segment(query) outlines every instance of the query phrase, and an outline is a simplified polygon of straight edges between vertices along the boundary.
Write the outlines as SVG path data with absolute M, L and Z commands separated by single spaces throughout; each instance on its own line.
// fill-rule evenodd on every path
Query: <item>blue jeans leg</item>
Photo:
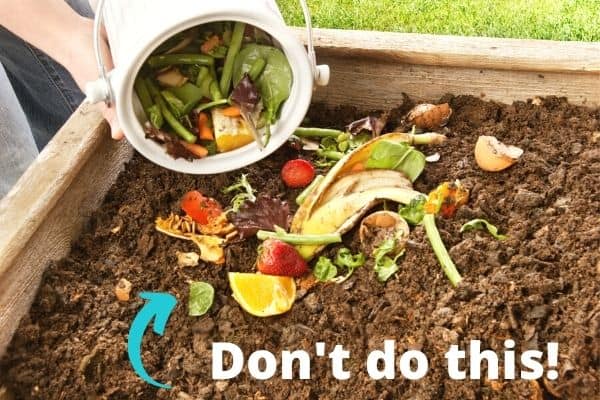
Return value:
M 0 64 L 0 172 L 0 198 L 4 197 L 28 166 L 35 158 L 38 152 L 25 116 L 9 83 L 7 75 Z
M 4 67 L 16 95 L 28 121 L 38 149 L 42 149 L 84 99 L 83 94 L 67 70 L 40 50 L 30 45 L 4 28 L 0 26 L 0 62 Z M 87 0 L 68 0 L 67 2 L 81 15 L 88 17 L 93 15 Z

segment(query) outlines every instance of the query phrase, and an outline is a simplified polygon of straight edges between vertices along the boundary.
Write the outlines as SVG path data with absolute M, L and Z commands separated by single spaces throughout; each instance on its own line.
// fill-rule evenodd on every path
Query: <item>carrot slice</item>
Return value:
M 180 142 L 186 149 L 187 150 L 194 155 L 199 158 L 203 158 L 207 156 L 208 154 L 208 150 L 204 147 L 200 145 L 196 144 L 192 144 L 184 141 L 180 141 Z
M 202 111 L 198 116 L 198 126 L 199 138 L 203 140 L 214 140 L 214 136 L 212 128 L 209 126 L 209 122 L 208 115 Z
M 221 110 L 221 111 L 224 116 L 231 117 L 239 117 L 241 114 L 240 108 L 236 106 L 231 106 Z

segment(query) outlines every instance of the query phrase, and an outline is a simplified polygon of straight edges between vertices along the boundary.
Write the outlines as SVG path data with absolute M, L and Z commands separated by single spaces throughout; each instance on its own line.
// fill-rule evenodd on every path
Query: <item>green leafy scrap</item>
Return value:
M 462 226 L 460 230 L 461 233 L 473 230 L 486 230 L 496 239 L 501 241 L 507 239 L 507 235 L 499 234 L 498 232 L 498 228 L 494 225 L 484 219 L 473 219 Z
M 417 179 L 422 172 L 426 164 L 426 159 L 425 155 L 408 144 L 404 142 L 394 142 L 387 140 L 380 140 L 374 147 L 366 164 L 366 169 L 390 169 L 402 172 L 413 182 Z
M 393 253 L 397 244 L 396 239 L 387 239 L 378 247 L 374 250 L 373 254 L 375 261 L 374 269 L 380 282 L 385 282 L 395 274 L 400 268 L 397 263 L 397 261 L 404 253 L 404 249 L 398 254 L 393 257 L 389 255 Z
M 337 276 L 338 272 L 337 268 L 333 262 L 328 258 L 324 256 L 320 256 L 318 260 L 313 269 L 313 274 L 318 281 L 323 282 L 328 282 L 332 280 Z
M 421 223 L 423 219 L 425 213 L 423 207 L 427 200 L 427 196 L 418 196 L 412 200 L 409 204 L 405 206 L 400 208 L 399 212 L 400 216 L 404 218 L 409 224 L 413 225 L 417 225 Z
M 189 316 L 201 316 L 207 313 L 213 305 L 215 292 L 213 286 L 205 282 L 199 281 L 197 282 L 191 282 L 189 288 L 189 293 L 188 312 Z
M 238 212 L 241 206 L 247 201 L 254 203 L 256 199 L 255 193 L 256 191 L 251 185 L 247 178 L 247 174 L 242 174 L 234 184 L 230 186 L 223 189 L 223 193 L 228 194 L 232 193 L 236 193 L 231 202 L 231 210 L 234 212 Z

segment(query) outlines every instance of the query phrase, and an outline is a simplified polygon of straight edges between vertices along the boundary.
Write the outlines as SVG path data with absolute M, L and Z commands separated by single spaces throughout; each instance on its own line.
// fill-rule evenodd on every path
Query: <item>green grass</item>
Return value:
M 313 16 L 313 26 L 325 28 L 352 29 L 478 36 L 563 40 L 600 41 L 600 0 L 594 0 L 348 0 L 307 0 Z M 299 26 L 304 24 L 298 0 L 277 0 L 283 14 L 288 24 Z

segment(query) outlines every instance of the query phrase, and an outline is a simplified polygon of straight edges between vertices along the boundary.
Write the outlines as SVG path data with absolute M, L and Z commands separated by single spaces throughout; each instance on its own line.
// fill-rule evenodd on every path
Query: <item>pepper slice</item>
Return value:
M 223 212 L 220 204 L 214 199 L 205 196 L 198 191 L 190 191 L 184 195 L 181 201 L 181 207 L 184 212 L 200 225 L 205 225 L 209 223 Z

